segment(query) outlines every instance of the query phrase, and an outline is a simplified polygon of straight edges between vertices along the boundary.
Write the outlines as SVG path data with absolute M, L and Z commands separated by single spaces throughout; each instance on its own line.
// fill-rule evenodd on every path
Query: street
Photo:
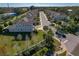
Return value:
M 42 11 L 39 12 L 40 16 L 41 27 L 48 26 L 53 32 L 56 37 L 55 31 L 56 33 L 56 29 L 53 27 L 49 25 L 52 23 L 49 22 L 47 16 L 46 18 L 46 14 Z
M 57 36 L 55 33 L 57 31 L 56 28 L 55 28 L 49 25 L 51 24 L 48 20 L 44 12 L 42 11 L 39 12 L 40 16 L 41 27 L 48 26 L 53 32 L 54 33 L 54 37 L 58 37 Z M 61 46 L 67 50 L 64 44 L 64 42 L 60 42 L 63 44 Z M 72 54 L 68 52 L 69 55 L 73 55 Z M 65 42 L 66 42 L 66 41 L 65 40 Z
M 50 24 L 50 23 L 47 18 L 44 12 L 42 11 L 39 12 L 41 25 L 42 27 L 46 26 L 49 26 Z

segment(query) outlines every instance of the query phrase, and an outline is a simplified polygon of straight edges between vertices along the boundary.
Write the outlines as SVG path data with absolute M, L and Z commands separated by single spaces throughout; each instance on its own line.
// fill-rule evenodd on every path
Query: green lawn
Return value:
M 43 40 L 43 36 L 44 32 L 42 31 L 38 31 L 38 34 L 37 35 L 33 35 L 32 39 L 30 41 L 29 39 L 25 41 L 14 41 L 14 37 L 12 36 L 10 36 L 0 35 L 0 55 L 17 55 L 15 54 L 19 53 L 25 49 L 30 48 L 28 47 L 32 47 L 31 46 L 36 44 L 42 40 Z

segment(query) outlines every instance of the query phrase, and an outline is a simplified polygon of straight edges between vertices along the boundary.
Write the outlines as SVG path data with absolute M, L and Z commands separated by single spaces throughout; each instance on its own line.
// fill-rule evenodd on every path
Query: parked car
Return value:
M 57 30 L 56 35 L 58 35 L 58 37 L 61 37 L 66 38 L 66 35 L 65 34 L 58 31 Z

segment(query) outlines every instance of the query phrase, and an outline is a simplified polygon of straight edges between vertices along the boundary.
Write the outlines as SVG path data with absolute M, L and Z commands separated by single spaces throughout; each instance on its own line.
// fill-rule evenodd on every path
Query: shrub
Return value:
M 4 23 L 5 28 L 7 26 L 9 25 L 6 23 Z
M 9 25 L 12 25 L 14 23 L 11 21 L 9 21 Z
M 48 30 L 48 26 L 44 26 L 43 28 L 44 30 Z

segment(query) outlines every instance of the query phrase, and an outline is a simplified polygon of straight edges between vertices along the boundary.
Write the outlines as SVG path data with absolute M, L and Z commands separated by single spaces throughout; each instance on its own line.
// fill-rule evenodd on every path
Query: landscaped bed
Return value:
M 53 42 L 54 46 L 58 46 L 57 47 L 61 45 L 61 42 L 59 41 L 60 40 L 55 37 L 53 37 Z
M 67 50 L 63 48 L 56 48 L 55 52 L 57 56 L 66 56 L 67 54 Z
M 57 56 L 66 56 L 67 52 L 66 50 L 61 50 L 55 53 L 57 53 Z
M 61 44 L 60 40 L 54 37 L 53 40 L 54 40 L 53 43 L 55 47 L 55 52 L 57 56 L 66 56 L 67 52 L 65 48 L 64 50 L 64 46 L 63 48 L 59 47 L 61 46 Z

